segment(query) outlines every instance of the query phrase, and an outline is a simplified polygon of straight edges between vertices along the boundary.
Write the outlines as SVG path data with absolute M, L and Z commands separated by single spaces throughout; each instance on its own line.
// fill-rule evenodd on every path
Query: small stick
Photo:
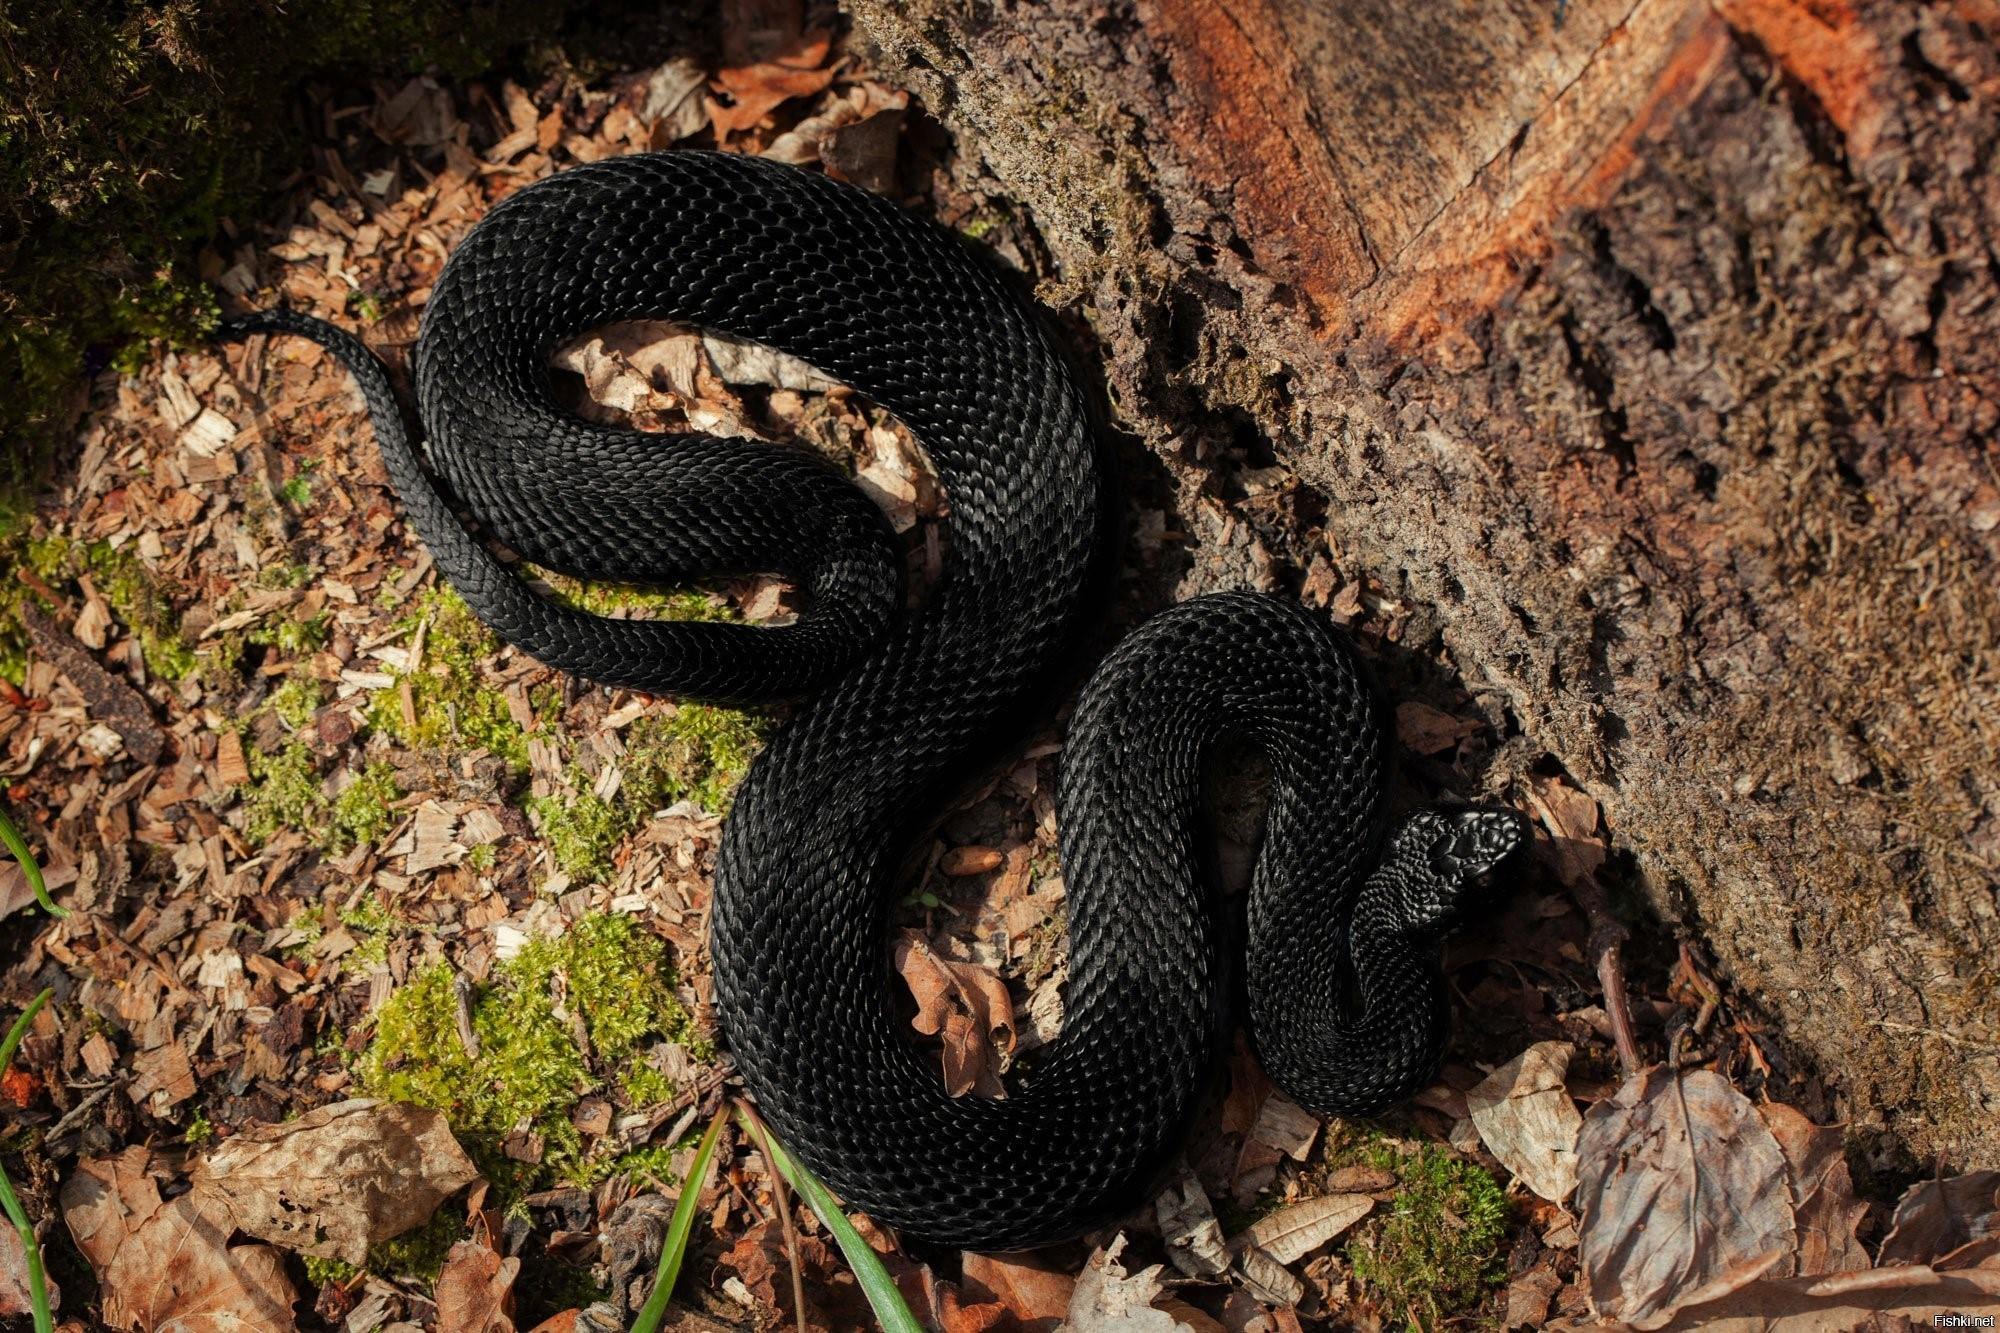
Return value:
M 788 1202 L 789 1188 L 779 1172 L 764 1124 L 750 1103 L 738 1100 L 737 1105 L 755 1135 L 759 1149 L 772 1176 L 773 1194 L 777 1204 L 787 1248 L 794 1299 L 795 1312 L 799 1333 L 807 1333 L 802 1273 L 796 1232 Z
M 1597 957 L 1597 972 L 1623 1075 L 1629 1079 L 1644 1067 L 1633 1031 L 1628 995 L 1622 963 L 1621 945 L 1630 935 L 1611 912 L 1608 895 L 1593 873 L 1583 870 L 1574 881 L 1565 883 L 1585 915 L 1589 930 L 1589 946 Z M 1552 838 L 1564 837 L 1559 821 L 1541 797 L 1530 788 L 1525 797 Z

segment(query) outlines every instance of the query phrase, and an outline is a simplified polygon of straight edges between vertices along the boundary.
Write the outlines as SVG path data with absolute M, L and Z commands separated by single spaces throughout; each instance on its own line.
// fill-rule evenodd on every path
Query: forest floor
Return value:
M 61 1288 L 58 1316 L 75 1327 L 430 1328 L 466 1333 L 624 1326 L 646 1294 L 671 1201 L 698 1190 L 701 1220 L 671 1315 L 683 1328 L 866 1327 L 866 1306 L 819 1219 L 797 1204 L 792 1255 L 764 1155 L 732 1130 L 712 1172 L 688 1181 L 696 1137 L 736 1090 L 714 1027 L 704 929 L 711 870 L 730 791 L 781 713 L 738 712 L 586 686 L 501 645 L 448 590 L 402 519 L 351 380 L 313 344 L 261 339 L 232 348 L 161 351 L 137 374 L 99 377 L 71 464 L 43 497 L 4 594 L 28 644 L 0 698 L 5 794 L 68 917 L 41 913 L 19 868 L 0 869 L 7 1012 L 53 987 L 0 1087 L 1 1147 Z M 1422 614 L 1344 567 L 1295 477 L 1226 441 L 1169 470 L 1131 446 L 1120 585 L 1102 643 L 1166 600 L 1219 586 L 1285 590 L 1346 626 L 1398 697 L 1399 804 L 1446 796 L 1510 801 L 1537 825 L 1535 853 L 1498 904 L 1446 952 L 1456 1029 L 1441 1079 L 1404 1108 L 1372 1122 L 1320 1119 L 1287 1102 L 1239 1048 L 1157 1197 L 1113 1229 L 1028 1256 L 948 1254 L 869 1229 L 915 1309 L 942 1329 L 1283 1329 L 1414 1325 L 1836 1327 L 1879 1310 L 1916 1318 L 2000 1301 L 2000 1173 L 1901 1179 L 1844 1156 L 1836 1095 L 1715 982 L 1698 949 L 1623 911 L 1626 866 L 1592 802 L 1522 738 L 1496 696 L 1467 691 Z M 324 106 L 322 144 L 264 218 L 238 220 L 206 263 L 229 311 L 289 304 L 354 329 L 403 377 L 428 291 L 452 247 L 498 199 L 567 165 L 650 148 L 718 146 L 823 168 L 937 218 L 1037 285 L 1052 279 L 1031 225 L 848 37 L 784 5 L 733 6 L 719 51 L 593 81 L 389 83 Z M 1064 729 L 1057 715 L 948 815 L 910 862 L 889 943 L 914 1027 L 955 1092 L 981 1096 L 1060 1026 L 1065 907 L 1052 795 Z M 901 426 L 793 361 L 696 331 L 626 325 L 578 340 L 556 359 L 579 410 L 653 429 L 748 433 L 817 449 L 849 469 L 904 533 L 918 588 L 943 560 L 947 502 Z M 604 613 L 780 622 L 793 612 L 784 587 L 750 580 L 671 592 L 582 585 L 529 569 L 549 593 Z M 1258 772 L 1242 762 L 1217 786 L 1217 863 L 1238 882 L 1255 850 Z M 0 1230 L 0 1316 L 26 1310 L 21 1243 Z M 1064 310 L 1084 364 L 1092 352 L 1078 312 Z

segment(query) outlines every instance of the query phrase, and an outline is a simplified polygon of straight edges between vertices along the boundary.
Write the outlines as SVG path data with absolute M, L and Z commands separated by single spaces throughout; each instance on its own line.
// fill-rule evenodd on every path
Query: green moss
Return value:
M 321 683 L 309 677 L 291 676 L 274 689 L 263 706 L 274 712 L 293 731 L 301 730 L 312 722 L 324 699 Z
M 331 634 L 330 616 L 325 611 L 304 620 L 287 616 L 274 623 L 263 625 L 250 633 L 250 642 L 272 647 L 287 655 L 298 656 L 315 652 L 329 641 Z
M 731 794 L 762 744 L 768 720 L 756 714 L 697 704 L 681 704 L 672 715 L 639 718 L 626 731 L 625 779 L 621 792 L 630 792 L 636 803 L 651 809 L 688 799 L 710 813 L 726 813 Z
M 363 1270 L 343 1260 L 307 1255 L 303 1257 L 304 1272 L 308 1280 L 315 1288 L 346 1283 L 361 1275 Z
M 613 852 L 634 824 L 626 810 L 591 792 L 588 778 L 573 768 L 566 774 L 566 788 L 561 794 L 530 798 L 525 806 L 536 821 L 541 836 L 561 870 L 575 880 L 596 880 L 608 877 L 613 867 Z
M 501 642 L 453 591 L 443 587 L 428 592 L 401 625 L 414 633 L 420 623 L 426 624 L 422 659 L 416 673 L 388 672 L 399 682 L 410 681 L 415 724 L 405 720 L 398 687 L 379 691 L 369 706 L 368 723 L 411 747 L 436 751 L 479 747 L 501 757 L 517 772 L 527 771 L 527 735 L 511 716 L 502 693 L 486 684 L 482 668 L 501 651 Z M 535 698 L 537 716 L 553 719 L 559 697 L 552 687 L 544 687 Z
M 1397 1198 L 1387 1216 L 1370 1221 L 1349 1247 L 1348 1255 L 1355 1277 L 1380 1305 L 1403 1313 L 1411 1328 L 1430 1328 L 1475 1309 L 1504 1277 L 1502 1250 L 1509 1222 L 1509 1205 L 1500 1184 L 1480 1165 L 1434 1144 L 1400 1145 L 1377 1139 L 1361 1148 L 1360 1161 L 1398 1176 Z
M 71 575 L 89 574 L 107 606 L 138 642 L 149 674 L 175 683 L 185 679 L 202 664 L 195 650 L 183 636 L 168 585 L 150 572 L 134 552 L 102 542 L 84 544 L 53 536 L 29 543 L 28 563 L 43 580 L 52 584 Z
M 346 963 L 351 970 L 364 972 L 374 970 L 386 965 L 390 941 L 398 932 L 412 928 L 412 924 L 397 916 L 376 895 L 370 894 L 339 914 L 339 921 L 358 937 L 357 946 L 346 955 Z
M 359 1083 L 370 1094 L 442 1110 L 489 1178 L 520 1191 L 554 1179 L 591 1183 L 616 1168 L 616 1160 L 592 1156 L 569 1118 L 579 1099 L 595 1090 L 633 1106 L 624 1078 L 651 1042 L 675 1039 L 701 1054 L 690 1019 L 673 995 L 673 978 L 663 942 L 621 915 L 584 916 L 559 938 L 530 940 L 515 958 L 501 964 L 471 1004 L 480 1056 L 471 1058 L 458 1034 L 452 969 L 443 963 L 413 974 L 380 1010 L 375 1035 L 356 1065 Z M 500 1145 L 516 1127 L 529 1127 L 543 1139 L 544 1160 L 534 1169 L 506 1157 Z M 579 1043 L 570 1014 L 580 1015 L 589 1050 Z M 647 1083 L 648 1094 L 672 1090 Z
M 250 780 L 241 793 L 246 813 L 244 831 L 254 844 L 261 844 L 285 828 L 309 829 L 315 827 L 328 804 L 314 757 L 304 743 L 295 739 L 273 754 L 266 754 L 252 746 L 245 748 Z
M 385 762 L 376 760 L 359 773 L 334 799 L 324 845 L 333 853 L 343 852 L 361 843 L 379 842 L 395 823 L 396 813 L 390 806 L 404 795 L 396 780 L 393 768 Z
M 701 590 L 656 588 L 604 581 L 581 580 L 528 563 L 523 570 L 549 587 L 551 599 L 559 604 L 600 616 L 630 610 L 654 619 L 694 622 L 740 622 L 741 617 L 733 608 L 710 593 Z
M 197 1107 L 194 1111 L 188 1127 L 184 1135 L 185 1143 L 190 1147 L 197 1146 L 214 1138 L 216 1130 L 201 1108 Z
M 626 730 L 623 778 L 615 798 L 608 800 L 594 793 L 589 776 L 573 766 L 566 774 L 562 791 L 526 802 L 559 867 L 574 880 L 598 880 L 612 873 L 617 846 L 654 810 L 686 799 L 711 812 L 725 813 L 734 787 L 761 746 L 766 720 L 755 714 L 686 703 L 669 715 L 639 718 Z
M 379 1243 L 370 1248 L 367 1265 L 369 1271 L 414 1281 L 428 1289 L 435 1283 L 453 1246 L 468 1235 L 462 1209 L 447 1205 L 439 1208 L 427 1222 L 401 1235 Z

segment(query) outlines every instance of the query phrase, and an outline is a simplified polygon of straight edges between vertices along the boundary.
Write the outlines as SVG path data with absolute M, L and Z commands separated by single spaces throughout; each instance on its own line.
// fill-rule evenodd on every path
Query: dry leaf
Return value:
M 1553 1041 L 1534 1044 L 1465 1094 L 1470 1118 L 1491 1153 L 1538 1196 L 1559 1204 L 1574 1190 L 1577 1180 L 1576 1142 L 1583 1120 L 1565 1086 L 1567 1066 L 1575 1047 L 1568 1042 Z
M 1367 1215 L 1374 1207 L 1374 1200 L 1367 1194 L 1329 1194 L 1286 1206 L 1258 1220 L 1243 1235 L 1247 1243 L 1260 1249 L 1282 1264 L 1292 1263 L 1340 1236 Z
M 1994 1261 L 1980 1267 L 1944 1273 L 1922 1265 L 1903 1265 L 1809 1277 L 1760 1278 L 1716 1299 L 1684 1308 L 1667 1328 L 1674 1331 L 1699 1329 L 1706 1333 L 1842 1333 L 1859 1328 L 1942 1328 L 1941 1317 L 1955 1316 L 1966 1320 L 2000 1317 L 2000 1267 Z
M 1397 738 L 1413 752 L 1420 755 L 1431 755 L 1455 748 L 1459 742 L 1480 730 L 1483 724 L 1479 719 L 1461 718 L 1417 701 L 1407 701 L 1398 705 L 1395 712 Z
M 834 67 L 814 68 L 826 58 L 829 44 L 827 33 L 815 34 L 797 53 L 784 59 L 719 70 L 711 84 L 717 92 L 728 94 L 731 104 L 725 105 L 714 98 L 708 99 L 708 114 L 719 144 L 733 134 L 756 127 L 776 107 L 790 99 L 817 95 L 831 84 L 837 71 Z
M 943 1075 L 948 1094 L 955 1097 L 974 1091 L 983 1096 L 1004 1097 L 1005 1090 L 999 1075 L 1016 1042 L 1011 1002 L 1004 982 L 993 969 L 942 959 L 918 932 L 905 932 L 895 945 L 894 964 L 918 1004 L 913 1024 L 920 1032 L 943 1039 Z
M 262 1244 L 227 1245 L 233 1226 L 226 1202 L 197 1189 L 164 1204 L 147 1168 L 151 1153 L 136 1145 L 115 1158 L 85 1159 L 62 1190 L 61 1207 L 71 1234 L 99 1277 L 103 1317 L 110 1327 L 160 1333 L 279 1333 L 296 1328 L 292 1307 L 297 1298 L 278 1250 Z
M 1185 1308 L 1174 1313 L 1160 1307 L 1166 1294 L 1162 1278 L 1164 1265 L 1155 1265 L 1128 1276 L 1117 1258 L 1127 1243 L 1122 1233 L 1104 1248 L 1094 1253 L 1077 1281 L 1067 1312 L 1065 1333 L 1204 1333 L 1215 1324 L 1203 1315 L 1201 1324 L 1187 1321 Z
M 227 1200 L 237 1228 L 304 1254 L 363 1264 L 370 1247 L 429 1221 L 438 1204 L 478 1177 L 478 1171 L 449 1132 L 441 1113 L 427 1108 L 357 1099 L 319 1108 L 290 1123 L 244 1129 L 192 1169 L 196 1190 L 211 1189 Z
M 1758 1107 L 1785 1155 L 1795 1210 L 1795 1251 L 1791 1262 L 1774 1271 L 1774 1276 L 1809 1276 L 1870 1268 L 1869 1256 L 1855 1234 L 1867 1211 L 1867 1204 L 1857 1201 L 1843 1151 L 1843 1135 L 1838 1128 L 1816 1126 L 1794 1108 L 1774 1103 Z
M 1183 1163 L 1172 1180 L 1155 1196 L 1154 1206 L 1160 1232 L 1174 1266 L 1190 1278 L 1216 1277 L 1228 1269 L 1230 1256 L 1208 1196 L 1195 1174 Z
M 1587 1289 L 1598 1315 L 1646 1330 L 1664 1325 L 1680 1305 L 1701 1293 L 1719 1297 L 1716 1283 L 1749 1281 L 1763 1271 L 1755 1266 L 1791 1250 L 1794 1222 L 1783 1152 L 1751 1103 L 1718 1074 L 1704 1070 L 1683 1074 L 1657 1065 L 1634 1076 L 1586 1115 L 1578 1141 L 1581 1254 Z
M 1565 885 L 1573 885 L 1588 879 L 1602 866 L 1606 853 L 1606 846 L 1596 833 L 1599 820 L 1599 806 L 1588 794 L 1551 777 L 1533 781 L 1535 794 L 1547 815 L 1551 833 L 1555 841 L 1555 855 L 1559 876 Z
M 1512 1280 L 1506 1290 L 1503 1328 L 1509 1330 L 1525 1327 L 1540 1327 L 1546 1320 L 1551 1302 L 1564 1285 L 1563 1279 L 1545 1262 Z
M 26 1252 L 18 1232 L 10 1225 L 0 1227 L 0 1317 L 31 1315 L 33 1309 L 28 1280 Z M 49 1303 L 52 1310 L 60 1307 L 60 1290 L 52 1279 L 47 1281 Z
M 515 1256 L 501 1257 L 487 1240 L 469 1239 L 458 1242 L 449 1252 L 436 1282 L 434 1298 L 437 1306 L 437 1327 L 459 1333 L 515 1333 L 512 1287 L 521 1270 L 521 1260 Z
M 1881 1263 L 1923 1263 L 1936 1260 L 1969 1243 L 2000 1232 L 2000 1170 L 1982 1170 L 1942 1180 L 1925 1181 L 1910 1187 L 1899 1201 L 1878 1258 Z
M 995 1301 L 1006 1309 L 1026 1333 L 1044 1333 L 1055 1328 L 1066 1315 L 1075 1289 L 1075 1278 L 1029 1256 L 1020 1254 L 993 1255 L 965 1252 L 962 1261 L 962 1284 L 970 1297 Z

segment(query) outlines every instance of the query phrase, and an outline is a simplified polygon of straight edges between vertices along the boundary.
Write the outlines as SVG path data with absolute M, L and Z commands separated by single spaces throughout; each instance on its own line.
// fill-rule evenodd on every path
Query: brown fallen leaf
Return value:
M 458 1242 L 448 1253 L 435 1285 L 434 1299 L 437 1307 L 437 1327 L 459 1333 L 517 1333 L 512 1316 L 513 1286 L 521 1271 L 521 1260 L 515 1256 L 501 1257 L 489 1239 L 472 1238 Z
M 817 95 L 831 84 L 838 71 L 836 66 L 822 67 L 830 48 L 830 35 L 822 32 L 809 35 L 790 53 L 778 59 L 718 70 L 711 84 L 716 92 L 728 95 L 728 105 L 712 97 L 707 100 L 709 115 L 719 145 L 732 134 L 754 128 L 776 107 L 790 99 Z
M 1795 1209 L 1795 1247 L 1790 1261 L 1774 1271 L 1774 1276 L 1809 1276 L 1870 1268 L 1869 1255 L 1855 1234 L 1867 1211 L 1867 1205 L 1856 1198 L 1843 1150 L 1843 1135 L 1837 1127 L 1819 1127 L 1794 1108 L 1770 1102 L 1757 1108 L 1785 1154 Z
M 961 846 L 952 848 L 945 852 L 939 863 L 939 868 L 946 876 L 959 877 L 983 874 L 999 868 L 1003 863 L 1005 858 L 1002 852 L 995 848 L 983 846 Z
M 61 1208 L 73 1237 L 99 1278 L 103 1318 L 109 1327 L 157 1333 L 223 1333 L 227 1330 L 285 1333 L 296 1328 L 292 1307 L 298 1298 L 278 1250 L 263 1244 L 228 1245 L 234 1227 L 226 1202 L 197 1189 L 164 1203 L 149 1170 L 150 1152 L 136 1145 L 115 1158 L 85 1159 L 61 1191 Z
M 1005 984 L 993 969 L 941 958 L 919 932 L 907 931 L 896 942 L 893 964 L 917 1002 L 918 1011 L 912 1022 L 919 1032 L 940 1037 L 943 1042 L 943 1077 L 948 1094 L 955 1097 L 971 1092 L 995 1098 L 1006 1096 L 1000 1074 L 1016 1043 L 1011 1001 Z
M 1575 1047 L 1566 1041 L 1537 1042 L 1465 1094 L 1469 1116 L 1490 1152 L 1528 1188 L 1550 1202 L 1561 1203 L 1575 1189 L 1577 1178 L 1576 1143 L 1583 1120 L 1565 1086 L 1568 1063 Z
M 1696 1297 L 1717 1298 L 1719 1284 L 1750 1281 L 1793 1246 L 1794 1219 L 1783 1152 L 1749 1100 L 1713 1071 L 1684 1073 L 1655 1065 L 1632 1077 L 1585 1116 L 1577 1147 L 1581 1259 L 1589 1297 L 1599 1316 L 1646 1330 L 1662 1326 L 1682 1304 Z
M 0 1227 L 0 1318 L 31 1315 L 33 1308 L 29 1285 L 26 1252 L 18 1232 L 11 1226 Z M 53 1279 L 47 1279 L 46 1286 L 51 1310 L 60 1309 L 60 1291 Z
M 1406 701 L 1396 706 L 1395 722 L 1398 739 L 1415 754 L 1431 755 L 1455 748 L 1459 742 L 1479 731 L 1484 724 L 1478 719 L 1462 718 L 1416 701 Z
M 1260 1249 L 1282 1264 L 1290 1264 L 1342 1235 L 1371 1211 L 1375 1201 L 1367 1194 L 1329 1194 L 1288 1205 L 1258 1220 L 1243 1235 L 1244 1242 Z
M 1899 1200 L 1878 1257 L 1880 1263 L 1929 1263 L 1974 1241 L 2000 1233 L 2000 1170 L 1981 1170 L 1950 1178 L 1920 1182 L 1910 1187 Z
M 966 1252 L 962 1261 L 962 1284 L 968 1296 L 977 1300 L 990 1300 L 1004 1306 L 1024 1333 L 1051 1333 L 1065 1318 L 1075 1287 L 1074 1277 L 1032 1256 L 1023 1254 L 993 1255 Z
M 1841 1333 L 1860 1328 L 1963 1327 L 1991 1326 L 1974 1322 L 2000 1316 L 2000 1257 L 1982 1266 L 1947 1273 L 1922 1265 L 1899 1265 L 1809 1277 L 1758 1278 L 1725 1295 L 1685 1307 L 1666 1328 L 1673 1331 L 1701 1329 L 1704 1333 Z M 1944 1324 L 1951 1317 L 1964 1322 Z
M 1546 1321 L 1551 1302 L 1564 1285 L 1563 1279 L 1545 1262 L 1514 1278 L 1508 1285 L 1504 1299 L 1505 1309 L 1502 1327 L 1507 1330 L 1528 1327 L 1539 1327 Z
M 1153 1199 L 1160 1235 L 1176 1268 L 1190 1278 L 1216 1278 L 1230 1267 L 1230 1255 L 1208 1196 L 1194 1172 L 1183 1164 Z
M 477 1178 L 479 1172 L 453 1138 L 441 1113 L 427 1108 L 357 1099 L 322 1107 L 286 1124 L 246 1128 L 193 1167 L 194 1187 L 224 1199 L 237 1229 L 304 1254 L 363 1264 L 370 1247 L 427 1222 L 441 1202 Z
M 1565 885 L 1575 885 L 1589 878 L 1603 865 L 1607 848 L 1597 833 L 1600 810 L 1595 800 L 1586 793 L 1553 777 L 1533 780 L 1534 791 L 1549 814 L 1555 836 L 1554 855 L 1559 876 Z
M 1205 1315 L 1168 1299 L 1162 1276 L 1164 1265 L 1155 1265 L 1128 1275 L 1119 1258 L 1127 1242 L 1121 1233 L 1107 1246 L 1094 1253 L 1076 1283 L 1067 1312 L 1064 1333 L 1208 1333 L 1221 1327 Z

